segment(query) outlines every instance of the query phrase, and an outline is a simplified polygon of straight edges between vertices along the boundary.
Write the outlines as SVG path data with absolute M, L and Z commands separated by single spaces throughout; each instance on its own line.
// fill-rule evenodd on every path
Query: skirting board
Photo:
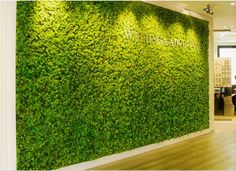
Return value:
M 181 137 L 168 140 L 156 144 L 152 144 L 127 151 L 117 154 L 110 155 L 108 156 L 102 157 L 98 159 L 77 164 L 65 167 L 58 169 L 60 171 L 81 171 L 89 169 L 102 165 L 110 163 L 116 161 L 126 158 L 130 157 L 143 153 L 160 148 L 173 144 L 184 141 L 190 139 L 206 134 L 213 132 L 214 131 L 210 129 L 206 129 L 204 130 L 186 135 L 185 135 Z

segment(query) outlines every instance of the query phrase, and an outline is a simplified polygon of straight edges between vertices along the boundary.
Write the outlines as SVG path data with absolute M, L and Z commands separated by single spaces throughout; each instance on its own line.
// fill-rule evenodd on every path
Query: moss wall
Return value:
M 26 170 L 35 169 L 54 169 L 73 164 L 132 149 L 209 128 L 208 67 L 208 22 L 142 2 L 82 2 L 42 1 L 40 2 L 17 2 L 17 68 L 16 72 L 17 116 L 17 168 Z

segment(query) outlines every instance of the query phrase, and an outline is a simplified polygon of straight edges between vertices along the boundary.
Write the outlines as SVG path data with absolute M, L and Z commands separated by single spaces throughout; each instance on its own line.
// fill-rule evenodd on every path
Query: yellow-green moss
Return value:
M 16 71 L 17 91 L 17 168 L 26 170 L 35 169 L 53 169 L 89 160 L 158 142 L 208 128 L 209 124 L 208 83 L 208 22 L 165 9 L 141 2 L 65 2 L 43 1 L 39 2 L 17 2 L 17 67 Z

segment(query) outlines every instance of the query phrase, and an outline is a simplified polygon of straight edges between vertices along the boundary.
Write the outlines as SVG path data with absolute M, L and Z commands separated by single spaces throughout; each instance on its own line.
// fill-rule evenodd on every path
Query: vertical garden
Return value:
M 54 1 L 22 1 L 17 3 L 17 36 L 16 79 L 17 133 L 17 169 L 27 170 L 36 169 L 55 169 L 65 166 L 95 159 L 104 156 L 159 142 L 209 128 L 209 107 L 208 86 L 209 82 L 208 67 L 208 22 L 159 7 L 142 2 L 88 2 L 76 1 L 72 2 Z

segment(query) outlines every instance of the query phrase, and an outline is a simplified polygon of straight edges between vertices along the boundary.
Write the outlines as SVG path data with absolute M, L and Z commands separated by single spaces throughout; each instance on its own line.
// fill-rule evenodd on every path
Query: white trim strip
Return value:
M 0 133 L 0 170 L 16 170 L 16 123 L 15 100 L 15 67 L 16 45 L 16 1 L 0 1 L 0 128 L 1 126 Z

